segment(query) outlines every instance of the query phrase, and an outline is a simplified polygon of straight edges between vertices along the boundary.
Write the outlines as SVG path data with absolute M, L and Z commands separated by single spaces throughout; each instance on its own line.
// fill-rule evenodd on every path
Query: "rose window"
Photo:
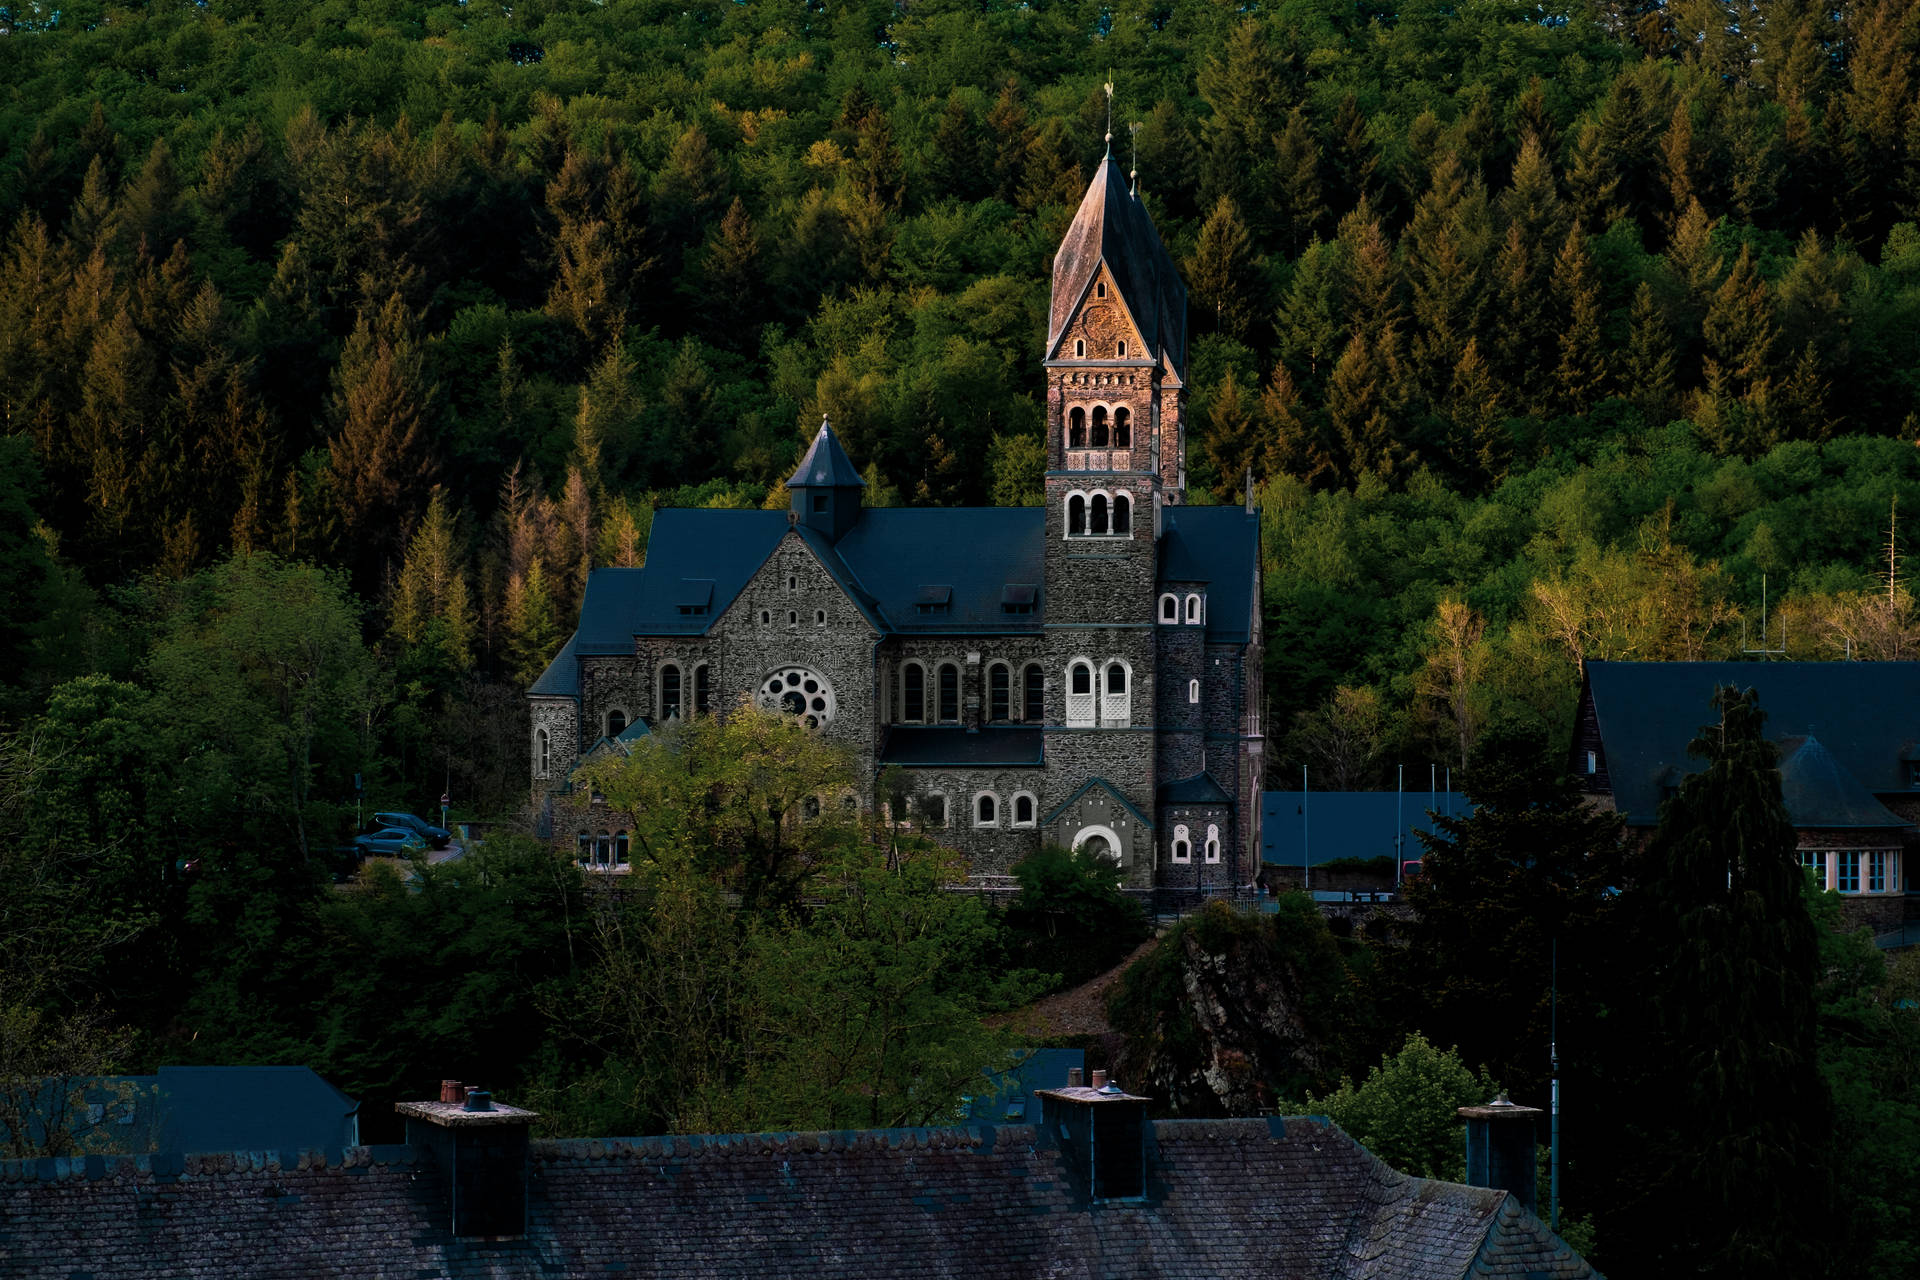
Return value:
M 777 670 L 766 678 L 759 693 L 760 703 L 768 709 L 801 717 L 809 728 L 818 728 L 830 722 L 835 710 L 834 693 L 825 678 L 806 668 L 790 667 Z

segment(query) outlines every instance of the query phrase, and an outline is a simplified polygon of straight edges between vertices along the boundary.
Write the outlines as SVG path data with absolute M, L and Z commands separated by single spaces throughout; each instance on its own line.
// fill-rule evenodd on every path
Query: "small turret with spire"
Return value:
M 830 541 L 838 541 L 858 520 L 861 508 L 861 491 L 866 484 L 838 440 L 824 414 L 822 421 L 811 445 L 787 485 L 790 491 L 794 522 L 815 530 Z

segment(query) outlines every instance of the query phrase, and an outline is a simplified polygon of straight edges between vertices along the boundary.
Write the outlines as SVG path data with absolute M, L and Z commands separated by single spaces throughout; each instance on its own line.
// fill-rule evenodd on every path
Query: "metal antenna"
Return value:
M 1104 85 L 1107 102 L 1107 121 L 1105 139 L 1108 154 L 1111 155 L 1112 129 L 1112 110 L 1114 86 L 1110 78 Z
M 1742 619 L 1743 635 L 1742 653 L 1759 656 L 1787 656 L 1786 629 L 1787 620 L 1783 615 L 1780 647 L 1776 649 L 1767 647 L 1769 639 L 1767 576 L 1763 571 L 1762 630 L 1759 647 L 1748 647 L 1747 641 L 1746 621 Z
M 1130 194 L 1138 196 L 1137 144 L 1137 132 L 1143 127 L 1142 122 L 1135 121 L 1129 124 L 1131 154 L 1129 175 L 1130 181 Z
M 1560 1159 L 1560 1093 L 1559 1060 L 1557 1049 L 1557 935 L 1551 943 L 1550 978 L 1550 1031 L 1551 1119 L 1550 1230 L 1557 1234 L 1559 1221 Z
M 1889 531 L 1886 545 L 1888 606 L 1894 605 L 1898 583 L 1897 528 L 1897 493 L 1890 499 Z

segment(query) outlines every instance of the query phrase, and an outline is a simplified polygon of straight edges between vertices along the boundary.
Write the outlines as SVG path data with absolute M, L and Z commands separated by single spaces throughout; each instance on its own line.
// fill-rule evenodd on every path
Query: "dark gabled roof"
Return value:
M 1017 1280 L 1040 1275 L 1134 1277 L 1213 1276 L 1325 1277 L 1329 1280 L 1463 1280 L 1492 1277 L 1577 1280 L 1595 1273 L 1507 1193 L 1401 1175 L 1321 1118 L 1154 1121 L 1148 1127 L 1150 1196 L 1089 1207 L 1076 1169 L 1044 1126 L 1033 1124 L 816 1133 L 624 1138 L 531 1143 L 525 1236 L 479 1241 L 450 1236 L 441 1170 L 412 1146 L 360 1147 L 323 1153 L 237 1149 L 208 1155 L 0 1161 L 0 1260 L 19 1280 L 64 1280 L 73 1274 L 122 1275 L 133 1258 L 141 1275 L 206 1279 L 258 1276 L 265 1258 L 284 1275 L 433 1275 L 451 1280 L 687 1276 L 915 1275 L 923 1280 Z
M 1906 828 L 1914 825 L 1888 809 L 1838 762 L 1817 738 L 1809 736 L 1782 740 L 1780 767 L 1782 797 L 1795 828 L 1857 829 Z
M 644 569 L 603 568 L 590 574 L 574 644 L 579 656 L 632 653 L 634 635 L 703 635 L 769 558 L 790 526 L 786 511 L 753 511 L 666 507 L 654 515 Z M 693 592 L 706 592 L 709 602 L 704 614 L 683 614 L 680 607 Z
M 958 767 L 1036 766 L 1042 763 L 1042 730 L 1036 727 L 983 727 L 976 733 L 959 726 L 895 727 L 888 728 L 879 759 L 880 764 L 919 767 L 951 766 Z
M 579 675 L 576 651 L 577 632 L 569 638 L 528 691 L 531 696 L 577 697 L 579 693 Z
M 153 1151 L 178 1153 L 223 1150 L 298 1149 L 311 1146 L 340 1147 L 358 1142 L 358 1103 L 306 1066 L 161 1066 L 153 1075 L 104 1077 L 49 1082 L 39 1107 L 70 1097 L 76 1087 L 86 1103 L 103 1107 L 104 1121 L 75 1135 L 79 1149 L 130 1155 Z M 0 1272 L 8 1272 L 4 1229 L 0 1229 Z M 32 1104 L 27 1119 L 37 1141 L 42 1134 Z M 0 1125 L 0 1141 L 8 1136 Z
M 813 488 L 864 487 L 864 480 L 847 455 L 825 417 L 807 452 L 787 484 L 787 488 Z
M 1317 865 L 1339 857 L 1367 858 L 1386 857 L 1420 858 L 1424 848 L 1416 833 L 1436 831 L 1433 815 L 1469 817 L 1476 808 L 1461 793 L 1416 791 L 1263 791 L 1262 795 L 1261 862 L 1283 866 Z M 1396 834 L 1404 837 L 1396 846 Z
M 1183 380 L 1186 372 L 1186 289 L 1143 204 L 1129 191 L 1119 166 L 1109 156 L 1103 159 L 1054 258 L 1047 355 L 1055 357 L 1064 329 L 1090 287 L 1101 264 L 1106 264 L 1152 355 L 1163 360 Z
M 1042 826 L 1051 824 L 1064 812 L 1079 801 L 1081 797 L 1097 787 L 1103 790 L 1120 804 L 1134 820 L 1147 830 L 1152 830 L 1155 824 L 1135 808 L 1120 789 L 1101 777 L 1095 777 L 1090 779 L 1069 796 L 1043 819 Z
M 1591 699 L 1616 807 L 1635 825 L 1653 825 L 1662 796 L 1662 774 L 1676 779 L 1701 770 L 1702 762 L 1687 755 L 1687 747 L 1702 727 L 1716 718 L 1710 702 L 1716 686 L 1728 684 L 1757 691 L 1766 733 L 1772 740 L 1814 735 L 1837 763 L 1871 794 L 1886 795 L 1910 790 L 1903 756 L 1920 734 L 1920 662 L 1621 662 L 1592 660 L 1587 663 L 1583 700 Z
M 1058 1085 L 1068 1079 L 1068 1070 L 1085 1068 L 1085 1050 L 1076 1048 L 1039 1048 L 1013 1052 L 1006 1070 L 985 1073 L 979 1090 L 966 1100 L 967 1119 L 989 1124 L 1022 1122 L 1033 1123 L 1039 1119 L 1040 1106 L 1032 1095 L 1037 1089 Z
M 1039 631 L 1043 608 L 1024 614 L 1010 614 L 1001 603 L 1009 583 L 1032 584 L 1044 580 L 1044 510 L 1040 508 L 868 508 L 833 548 L 862 588 L 870 594 L 887 626 L 901 632 L 964 632 Z M 949 587 L 946 610 L 925 614 L 918 612 L 923 586 Z
M 1160 566 L 1161 582 L 1204 583 L 1207 589 L 1207 640 L 1228 643 L 1246 643 L 1250 636 L 1255 602 L 1252 597 L 1259 550 L 1259 516 L 1239 506 L 1174 506 L 1164 508 Z
M 861 583 L 840 554 L 837 545 L 819 530 L 805 524 L 795 525 L 795 532 L 876 632 L 885 632 L 886 625 L 877 602 Z
M 1232 798 L 1209 772 L 1204 771 L 1186 778 L 1162 784 L 1158 789 L 1157 797 L 1159 804 L 1218 805 L 1230 805 L 1234 803 Z

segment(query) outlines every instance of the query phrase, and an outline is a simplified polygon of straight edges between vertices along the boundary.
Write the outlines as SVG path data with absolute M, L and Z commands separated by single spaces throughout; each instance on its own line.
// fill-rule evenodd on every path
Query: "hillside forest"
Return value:
M 1897 0 L 1581 0 L 1518 2 L 935 0 L 180 0 L 174 3 L 0 1 L 0 880 L 0 1076 L 195 1062 L 309 1061 L 350 1092 L 387 1100 L 452 1073 L 506 1082 L 578 1132 L 753 1125 L 924 1123 L 952 1103 L 919 1068 L 1005 1050 L 1008 1012 L 1075 974 L 1058 936 L 1131 943 L 1139 929 L 1082 867 L 1035 865 L 1012 912 L 937 892 L 960 872 L 937 851 L 838 828 L 795 850 L 753 825 L 663 829 L 655 878 L 614 902 L 537 846 L 503 837 L 468 868 L 416 869 L 336 893 L 329 860 L 361 814 L 383 807 L 509 824 L 526 808 L 526 687 L 569 635 L 590 569 L 641 564 L 662 506 L 776 507 L 811 428 L 829 416 L 878 504 L 1035 504 L 1041 499 L 1042 355 L 1052 252 L 1104 153 L 1128 169 L 1191 291 L 1190 501 L 1260 505 L 1274 784 L 1389 786 L 1398 766 L 1481 770 L 1492 738 L 1560 760 L 1587 658 L 1915 658 L 1920 643 L 1905 562 L 1920 505 L 1920 8 Z M 1843 1131 L 1890 1163 L 1920 1150 L 1912 1039 L 1873 955 L 1847 951 L 1825 969 L 1819 1053 Z M 1325 998 L 1349 1025 L 1285 1083 L 1295 1102 L 1357 1080 L 1446 989 L 1487 990 L 1447 969 L 1409 986 L 1363 948 L 1296 922 L 1259 946 L 1340 959 L 1352 981 Z M 744 720 L 702 749 L 745 814 L 851 778 L 790 742 L 767 778 L 725 772 L 769 725 Z M 912 1059 L 861 1058 L 821 1091 L 828 1009 L 873 1008 L 951 1030 Z M 1855 1180 L 1845 1265 L 1910 1275 L 1906 1200 Z M 1535 1098 L 1543 1077 L 1461 1016 L 1422 1026 L 1476 1089 L 1487 1072 Z M 1645 1208 L 1623 1168 L 1583 1192 L 1605 1238 Z M 1694 936 L 1657 894 L 1641 923 L 1656 943 Z M 1812 1262 L 1797 1254 L 1731 1254 L 1753 1275 Z M 640 761 L 628 794 L 660 799 Z

